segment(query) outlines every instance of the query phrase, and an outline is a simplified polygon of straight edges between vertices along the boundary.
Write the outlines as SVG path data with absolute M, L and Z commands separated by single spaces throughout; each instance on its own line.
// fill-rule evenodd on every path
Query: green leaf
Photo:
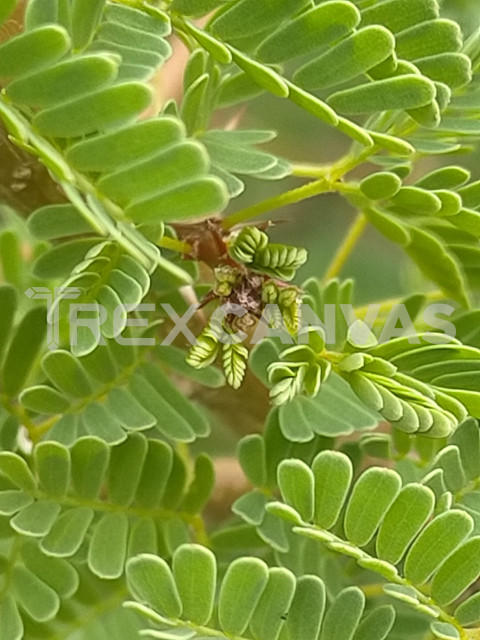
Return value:
M 167 401 L 162 392 L 158 390 L 142 375 L 136 374 L 130 380 L 129 390 L 147 411 L 156 418 L 158 428 L 169 437 L 179 441 L 188 442 L 192 442 L 195 438 L 195 433 L 187 420 Z
M 459 605 L 454 614 L 456 619 L 464 626 L 477 624 L 480 620 L 480 593 L 475 593 Z
M 307 89 L 318 89 L 336 85 L 352 79 L 364 73 L 390 56 L 394 52 L 395 41 L 391 33 L 381 26 L 370 26 L 361 29 L 344 39 L 338 44 L 314 60 L 309 62 L 296 71 L 293 77 L 294 82 Z
M 171 34 L 172 28 L 168 15 L 152 6 L 148 7 L 147 12 L 124 5 L 109 3 L 105 9 L 105 16 L 112 22 L 127 25 L 138 30 L 162 36 L 167 36 Z
M 287 618 L 286 627 L 291 638 L 318 638 L 325 610 L 326 596 L 325 585 L 321 579 L 314 575 L 302 575 L 297 581 L 295 595 L 289 610 Z
M 249 354 L 247 348 L 243 345 L 239 344 L 223 345 L 222 361 L 227 382 L 232 388 L 237 389 L 241 387 L 247 368 L 247 363 Z
M 35 307 L 27 312 L 15 330 L 5 357 L 3 366 L 2 379 L 3 393 L 13 397 L 19 392 L 26 381 L 44 340 L 47 328 L 46 317 L 46 311 L 44 307 Z
M 377 553 L 380 558 L 392 564 L 396 564 L 401 560 L 410 544 L 428 520 L 433 511 L 435 503 L 435 496 L 432 490 L 418 484 L 409 484 L 403 488 L 388 511 L 381 525 L 376 542 Z
M 395 173 L 385 172 L 379 172 L 367 177 L 361 182 L 360 187 L 362 193 L 372 200 L 380 200 L 388 198 L 391 198 L 397 194 L 402 184 L 401 180 Z
M 349 458 L 340 452 L 330 451 L 325 451 L 318 454 L 314 460 L 312 466 L 315 483 L 315 511 L 314 520 L 315 524 L 325 529 L 330 529 L 337 521 L 349 490 L 353 474 L 353 467 Z
M 22 546 L 22 556 L 25 566 L 63 598 L 68 598 L 73 596 L 79 587 L 79 577 L 77 572 L 70 563 L 62 559 L 49 557 L 44 554 L 35 543 L 27 543 Z
M 220 132 L 212 131 L 203 136 L 203 141 L 206 146 L 212 161 L 227 171 L 242 174 L 255 174 L 266 171 L 276 165 L 277 160 L 275 156 L 262 152 L 256 150 L 246 146 L 241 146 L 236 138 L 229 135 L 230 132 L 224 132 L 223 135 L 219 135 Z
M 378 386 L 374 384 L 371 380 L 361 373 L 354 372 L 348 377 L 352 388 L 365 405 L 375 411 L 379 411 L 383 409 L 384 401 L 382 395 L 379 390 Z
M 19 35 L 8 40 L 0 45 L 0 77 L 12 79 L 35 72 L 39 69 L 50 65 L 66 54 L 70 46 L 70 40 L 67 32 L 59 26 L 48 25 Z
M 336 597 L 326 615 L 322 628 L 320 640 L 351 640 L 359 623 L 362 616 L 365 604 L 365 597 L 362 591 L 357 587 L 350 587 L 340 592 Z
M 159 505 L 163 496 L 168 479 L 172 470 L 173 459 L 172 450 L 167 444 L 159 440 L 149 440 L 147 453 L 138 487 L 136 491 L 136 503 L 140 506 L 146 508 L 155 508 Z
M 416 184 L 419 187 L 432 190 L 437 189 L 453 189 L 463 186 L 470 178 L 470 172 L 465 168 L 458 166 L 450 166 L 446 167 L 443 167 L 428 174 L 419 180 Z M 462 190 L 458 191 L 461 195 Z
M 460 453 L 462 467 L 466 475 L 469 480 L 476 480 L 478 476 L 478 461 L 480 458 L 480 433 L 478 423 L 472 419 L 468 419 L 458 428 L 451 438 L 450 443 L 458 446 Z
M 403 75 L 348 89 L 332 94 L 328 99 L 328 103 L 336 110 L 347 115 L 352 115 L 399 109 L 412 109 L 425 106 L 434 100 L 436 93 L 435 85 L 426 78 L 416 75 Z
M 94 437 L 87 437 L 77 440 L 71 450 L 72 478 L 73 485 L 78 496 L 91 500 L 96 498 L 100 491 L 107 467 L 110 453 L 109 448 L 106 443 L 99 439 Z
M 448 51 L 457 51 L 461 49 L 462 45 L 462 34 L 458 24 L 450 20 L 441 19 L 437 20 L 426 21 L 409 28 L 398 35 L 396 39 L 396 52 L 398 56 L 410 60 L 416 60 Z
M 374 608 L 364 619 L 358 627 L 354 636 L 354 640 L 385 640 L 388 636 L 395 622 L 396 613 L 394 607 L 387 605 Z
M 184 183 L 181 187 L 174 188 L 152 197 L 135 202 L 126 209 L 126 213 L 134 222 L 143 222 L 151 220 L 164 221 L 191 218 L 223 210 L 227 202 L 228 198 L 225 186 L 216 178 L 211 176 Z
M 39 537 L 45 536 L 50 530 L 60 511 L 60 505 L 54 502 L 46 500 L 39 500 L 26 507 L 18 513 L 11 521 L 11 527 L 16 531 L 26 536 Z
M 93 393 L 93 386 L 85 371 L 78 360 L 68 352 L 63 350 L 59 350 L 49 353 L 42 359 L 42 368 L 50 380 L 61 392 L 74 397 L 81 398 L 88 396 Z
M 187 88 L 183 97 L 181 108 L 181 116 L 189 134 L 193 135 L 205 128 L 208 117 L 207 99 L 209 94 L 210 76 L 205 73 L 198 78 Z
M 457 261 L 453 255 L 448 249 L 436 236 L 418 228 L 409 227 L 411 242 L 406 249 L 407 253 L 415 260 L 425 276 L 431 279 L 455 299 L 468 306 L 468 294 L 464 277 L 461 269 Z
M 140 553 L 149 553 L 156 554 L 158 545 L 156 524 L 154 518 L 142 518 L 131 524 L 127 553 L 128 557 L 134 557 Z
M 162 504 L 167 509 L 173 510 L 178 508 L 180 502 L 183 496 L 187 482 L 187 468 L 185 463 L 181 456 L 176 452 L 174 452 L 173 456 L 171 472 L 167 482 L 163 496 Z
M 280 427 L 285 438 L 293 442 L 304 443 L 311 441 L 314 437 L 314 433 L 310 422 L 307 418 L 303 410 L 303 406 L 305 398 L 299 397 L 282 405 L 279 409 L 279 421 Z M 293 380 L 293 378 L 286 378 L 286 381 Z
M 432 596 L 440 605 L 444 606 L 449 604 L 458 598 L 471 584 L 475 582 L 480 575 L 480 537 L 474 537 L 463 544 L 449 557 L 446 560 L 434 577 L 432 584 Z
M 350 2 L 338 1 L 333 1 L 315 7 L 298 15 L 295 19 L 289 21 L 263 41 L 257 52 L 259 60 L 268 63 L 278 63 L 310 52 L 340 40 L 350 33 L 360 22 L 360 13 Z
M 155 426 L 157 422 L 156 418 L 144 408 L 130 392 L 126 389 L 112 389 L 108 395 L 107 404 L 108 408 L 123 427 L 129 431 L 143 431 Z
M 85 95 L 65 104 L 42 111 L 34 119 L 34 124 L 44 135 L 63 138 L 69 138 L 83 136 L 107 128 L 117 127 L 138 115 L 148 107 L 152 98 L 152 91 L 145 85 L 138 83 L 131 82 L 129 83 L 119 84 Z
M 314 475 L 309 467 L 300 460 L 292 460 L 283 460 L 278 468 L 278 485 L 282 494 L 283 499 L 287 504 L 297 511 L 305 522 L 311 521 L 314 514 Z
M 378 468 L 371 468 L 364 472 L 355 485 L 347 507 L 345 518 L 345 531 L 348 539 L 358 546 L 364 546 L 371 540 L 389 508 L 400 491 L 401 481 L 398 474 L 388 469 Z
M 227 7 L 226 11 L 221 12 L 210 21 L 209 27 L 215 35 L 227 40 L 240 37 L 247 33 L 251 35 L 260 33 L 266 29 L 271 29 L 294 13 L 299 11 L 308 4 L 308 0 L 298 0 L 294 3 L 289 0 L 278 0 L 274 3 L 270 2 L 260 4 L 255 0 L 241 0 Z
M 57 594 L 34 574 L 23 566 L 15 566 L 13 573 L 12 582 L 13 592 L 19 604 L 28 614 L 32 618 L 37 622 L 44 622 L 54 618 L 60 606 L 60 600 Z
M 443 471 L 443 476 L 445 483 L 447 489 L 454 493 L 459 492 L 467 483 L 463 468 L 459 450 L 457 446 L 451 445 L 442 449 L 436 457 L 432 464 L 433 468 L 441 468 Z
M 0 473 L 6 477 L 17 487 L 29 493 L 36 490 L 36 482 L 32 472 L 24 459 L 18 455 L 11 452 L 2 451 L 4 452 L 0 452 Z
M 39 385 L 27 389 L 20 394 L 20 401 L 24 407 L 32 411 L 42 414 L 56 414 L 65 412 L 69 409 L 70 404 L 66 398 L 52 387 Z
M 473 528 L 473 522 L 471 517 L 463 511 L 457 510 L 450 510 L 437 517 L 424 529 L 411 548 L 407 555 L 405 563 L 405 575 L 413 584 L 422 584 L 427 581 L 432 574 L 440 565 L 458 546 L 469 534 Z
M 165 116 L 142 121 L 116 131 L 106 133 L 78 143 L 68 149 L 67 158 L 79 171 L 108 172 L 114 171 L 119 167 L 133 163 L 140 158 L 152 155 L 163 148 L 180 141 L 185 135 L 184 127 L 179 120 Z
M 240 558 L 230 564 L 225 575 L 220 591 L 218 610 L 219 623 L 224 632 L 235 635 L 242 635 L 248 625 L 254 610 L 258 603 L 268 581 L 268 569 L 264 562 L 255 558 Z
M 182 504 L 182 509 L 189 513 L 200 513 L 204 508 L 210 497 L 215 485 L 215 470 L 213 460 L 206 454 L 201 454 L 195 459 L 194 477 Z
M 282 553 L 286 553 L 289 549 L 289 543 L 285 523 L 280 520 L 267 511 L 261 525 L 257 529 L 258 536 L 276 551 Z
M 476 181 L 466 186 L 461 188 L 458 192 L 462 199 L 463 203 L 465 207 L 470 208 L 476 209 L 480 204 L 480 181 Z
M 54 442 L 44 442 L 38 444 L 35 448 L 34 454 L 35 458 L 35 465 L 41 487 L 49 496 L 60 497 L 64 495 L 67 491 L 69 486 L 70 470 L 70 458 L 68 450 L 64 447 Z
M 48 533 L 43 539 L 41 543 L 41 547 L 44 552 L 50 556 L 63 557 L 69 557 L 73 555 L 77 552 L 84 540 L 91 523 L 94 517 L 94 511 L 88 508 L 82 507 L 65 510 L 57 519 Z
M 266 468 L 265 443 L 262 437 L 256 434 L 252 434 L 243 438 L 238 444 L 237 453 L 240 464 L 244 472 L 253 485 L 259 487 L 263 487 L 266 482 Z
M 199 625 L 206 625 L 212 616 L 216 587 L 216 561 L 211 551 L 199 545 L 182 545 L 175 551 L 173 558 L 173 574 L 183 607 L 183 618 Z
M 407 141 L 400 138 L 377 132 L 369 131 L 369 132 L 375 144 L 388 150 L 397 155 L 404 156 L 410 156 L 415 153 L 415 148 Z M 397 166 L 396 174 L 402 177 L 404 176 Z M 407 170 L 407 175 L 409 170 L 406 166 L 403 168 Z
M 147 554 L 143 554 L 128 560 L 126 568 L 127 580 L 130 591 L 135 598 L 151 607 L 162 614 L 170 618 L 178 618 L 182 613 L 182 604 L 170 568 L 162 558 Z
M 462 208 L 462 202 L 461 197 L 457 194 L 453 192 L 445 190 L 437 190 L 435 193 L 436 196 L 440 198 L 442 205 L 441 209 L 437 214 L 442 217 L 446 217 L 455 216 L 461 212 Z
M 438 17 L 439 11 L 437 0 L 387 0 L 387 1 L 367 8 L 362 13 L 362 21 L 366 24 L 374 24 L 379 23 L 384 25 L 396 33 L 409 28 L 409 27 Z
M 24 492 L 15 490 L 5 490 L 0 493 L 0 513 L 3 515 L 11 516 L 29 505 L 33 502 L 33 498 Z
M 168 402 L 168 405 L 177 417 L 177 422 L 180 417 L 183 425 L 188 425 L 188 432 L 193 432 L 198 437 L 206 437 L 210 432 L 210 427 L 204 415 L 200 410 L 195 408 L 179 391 L 165 373 L 154 366 L 148 363 L 143 366 L 142 371 L 152 386 L 159 395 Z M 161 414 L 159 418 L 160 427 L 166 418 L 166 413 L 163 421 Z
M 440 199 L 433 193 L 417 187 L 402 187 L 392 200 L 392 205 L 399 210 L 406 209 L 418 215 L 431 215 L 440 211 L 442 204 Z
M 371 223 L 384 235 L 393 242 L 397 243 L 403 246 L 408 245 L 411 239 L 408 231 L 402 223 L 398 222 L 396 218 L 376 209 L 368 208 L 365 213 Z
M 62 61 L 56 65 L 35 73 L 34 80 L 29 76 L 8 84 L 7 94 L 12 101 L 17 104 L 35 107 L 48 108 L 58 104 L 58 95 L 63 96 L 66 101 L 97 90 L 113 81 L 117 74 L 117 65 L 113 57 L 106 54 L 91 54 Z
M 102 404 L 92 402 L 86 406 L 81 417 L 81 423 L 86 432 L 90 435 L 101 439 L 110 444 L 116 444 L 125 440 L 127 435 L 121 427 L 113 414 Z
M 275 95 L 281 98 L 285 98 L 289 96 L 289 88 L 286 82 L 276 72 L 269 68 L 260 64 L 248 57 L 238 50 L 231 47 L 230 50 L 232 54 L 234 62 L 249 76 L 260 86 Z
M 71 10 L 72 36 L 73 44 L 75 49 L 80 50 L 84 48 L 89 44 L 93 37 L 96 29 L 100 21 L 103 10 L 107 0 L 73 0 Z
M 265 517 L 265 511 L 270 514 L 285 521 L 285 522 L 300 526 L 305 524 L 297 511 L 291 507 L 283 503 L 273 501 L 275 502 L 267 502 L 262 508 L 262 518 L 260 524 L 263 524 Z M 239 514 L 246 520 L 249 521 L 243 514 Z M 253 521 L 252 517 L 249 519 Z
M 303 109 L 327 123 L 340 128 L 341 124 L 334 110 L 321 100 L 315 96 L 288 82 L 289 91 L 289 99 Z M 343 128 L 345 133 L 355 139 L 360 137 L 360 142 L 368 146 L 373 143 L 366 132 L 352 123 L 351 127 L 347 126 Z
M 5 635 L 5 640 L 22 640 L 24 637 L 24 630 L 23 623 L 15 602 L 11 595 L 7 595 L 0 603 L 0 624 Z
M 98 40 L 110 43 L 116 43 L 137 52 L 146 51 L 150 53 L 156 53 L 159 57 L 158 64 L 160 64 L 162 58 L 168 58 L 171 54 L 171 50 L 169 46 L 161 36 L 152 32 L 150 29 L 139 28 L 126 24 L 124 21 L 120 22 L 114 19 L 110 21 L 105 21 L 101 24 L 97 34 Z M 132 59 L 125 55 L 124 61 L 128 62 Z M 151 22 L 156 23 L 153 19 Z
M 139 434 L 131 434 L 127 440 L 112 448 L 110 458 L 107 478 L 109 498 L 116 504 L 128 506 L 133 501 L 140 479 L 147 452 L 148 444 L 146 439 Z M 129 470 L 128 474 L 124 473 L 127 468 Z
M 123 572 L 125 562 L 127 545 L 129 524 L 127 515 L 122 513 L 109 513 L 102 516 L 99 522 L 95 525 L 90 542 L 88 557 L 88 566 L 92 572 L 103 579 L 112 579 L 120 577 Z M 114 539 L 115 543 L 111 544 Z
M 273 568 L 269 570 L 268 581 L 253 614 L 250 624 L 250 629 L 255 640 L 278 640 L 283 624 L 283 619 L 289 609 L 294 597 L 296 582 L 294 575 L 286 569 L 282 568 Z
M 268 502 L 267 496 L 258 490 L 253 490 L 240 496 L 234 503 L 232 506 L 232 511 L 247 522 L 256 526 L 262 525 L 265 515 L 265 508 Z M 301 522 L 301 521 L 297 514 L 297 522 Z
M 424 58 L 416 61 L 416 65 L 422 73 L 433 80 L 441 82 L 453 89 L 461 87 L 469 83 L 472 77 L 471 63 L 469 58 L 465 55 L 460 53 L 443 53 L 433 56 Z
M 89 238 L 83 238 L 62 243 L 55 246 L 40 255 L 33 265 L 33 271 L 35 276 L 43 280 L 47 280 L 68 277 L 77 264 L 83 260 L 88 250 L 99 243 L 97 239 Z
M 200 29 L 198 29 L 192 24 L 188 24 L 188 30 L 202 47 L 204 49 L 210 53 L 213 58 L 222 64 L 229 64 L 232 60 L 232 55 L 228 48 L 219 41 L 206 32 Z
M 430 628 L 435 637 L 444 640 L 460 640 L 460 634 L 457 628 L 451 624 L 436 621 L 432 623 Z

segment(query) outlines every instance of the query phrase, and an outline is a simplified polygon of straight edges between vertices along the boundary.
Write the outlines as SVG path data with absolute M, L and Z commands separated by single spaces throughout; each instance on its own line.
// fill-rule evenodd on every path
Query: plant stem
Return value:
M 192 248 L 190 244 L 186 242 L 183 242 L 177 239 L 166 236 L 163 236 L 158 242 L 158 246 L 163 248 L 181 253 L 187 254 L 191 252 Z
M 241 210 L 225 218 L 222 227 L 227 230 L 237 225 L 260 215 L 283 207 L 292 204 L 297 203 L 314 196 L 333 191 L 332 185 L 326 179 L 322 178 L 315 181 L 273 197 L 267 199 L 254 205 Z
M 329 176 L 332 169 L 332 165 L 300 164 L 292 164 L 292 175 L 297 177 L 321 179 L 321 178 L 328 179 Z
M 326 273 L 324 280 L 327 281 L 338 276 L 357 244 L 363 233 L 368 223 L 366 216 L 361 211 L 351 225 L 343 242 L 337 251 Z
M 461 640 L 466 640 L 468 637 L 457 619 L 449 613 L 431 597 L 423 592 L 418 585 L 413 584 L 410 580 L 400 574 L 395 566 L 384 561 L 377 564 L 378 559 L 358 547 L 353 543 L 315 525 L 304 523 L 293 528 L 293 533 L 312 539 L 324 545 L 328 548 L 340 554 L 352 557 L 363 567 L 380 574 L 389 582 L 415 591 L 415 595 L 419 604 L 423 606 L 423 613 L 441 621 L 451 625 L 457 629 Z M 336 546 L 332 547 L 333 542 Z

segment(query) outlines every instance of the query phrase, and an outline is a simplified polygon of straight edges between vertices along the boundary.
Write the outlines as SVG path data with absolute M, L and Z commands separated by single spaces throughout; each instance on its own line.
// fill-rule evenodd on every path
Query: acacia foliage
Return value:
M 24 218 L 6 209 L 0 239 L 0 394 L 0 624 L 2 640 L 109 638 L 131 640 L 140 634 L 156 638 L 239 637 L 251 640 L 414 640 L 428 633 L 449 640 L 474 638 L 480 624 L 480 598 L 474 587 L 480 575 L 480 435 L 480 345 L 478 334 L 480 180 L 449 157 L 477 149 L 479 31 L 464 36 L 458 24 L 441 16 L 438 0 L 278 0 L 271 2 L 252 0 L 28 0 L 21 30 L 0 44 L 0 115 L 10 149 L 46 168 L 56 196 Z M 388 240 L 399 245 L 424 276 L 422 291 L 401 301 L 414 319 L 415 342 L 403 337 L 382 344 L 383 315 L 363 343 L 341 313 L 336 313 L 333 349 L 322 331 L 307 332 L 307 341 L 296 340 L 304 302 L 324 321 L 323 306 L 354 304 L 353 282 L 335 278 L 291 282 L 308 259 L 304 248 L 273 242 L 267 230 L 250 222 L 256 215 L 327 192 L 340 194 Z M 195 296 L 218 302 L 246 300 L 254 322 L 268 304 L 277 304 L 288 345 L 269 338 L 251 350 L 242 345 L 222 345 L 209 323 L 188 356 L 182 344 L 133 346 L 124 340 L 167 336 L 171 315 L 159 309 L 142 328 L 127 326 L 127 317 L 141 302 L 164 303 L 183 313 L 188 305 L 181 293 L 186 285 Z M 272 403 L 264 428 L 239 440 L 237 458 L 251 486 L 232 504 L 232 521 L 203 516 L 215 485 L 214 458 L 217 419 L 198 391 L 223 394 L 225 382 L 239 390 L 248 368 L 270 392 Z M 321 132 L 331 127 L 351 140 L 350 152 L 327 167 L 300 167 L 264 148 L 277 134 L 270 130 L 218 128 L 226 109 L 240 110 L 264 92 L 296 104 L 299 122 L 313 115 Z M 108 311 L 99 347 L 91 331 L 79 331 L 75 345 L 68 342 L 68 294 L 46 307 L 50 290 L 60 285 L 79 288 L 79 302 Z M 181 98 L 157 105 L 151 82 L 172 56 L 172 36 L 180 36 L 189 50 Z M 429 300 L 428 281 L 438 287 L 436 299 L 456 301 L 457 340 L 449 342 L 425 332 L 420 313 Z M 253 179 L 279 183 L 291 175 L 312 179 L 302 187 L 220 218 Z M 10 203 L 18 203 L 29 173 L 15 172 Z M 203 250 L 198 234 L 210 234 L 220 252 L 212 256 Z M 6 26 L 17 2 L 6 0 L 0 8 L 0 23 Z M 369 162 L 368 176 L 358 181 L 349 172 Z M 425 157 L 438 168 L 426 171 L 415 166 Z M 213 270 L 209 280 L 197 266 L 201 261 Z M 115 308 L 123 311 L 120 324 L 110 321 Z M 58 336 L 49 331 L 56 316 Z

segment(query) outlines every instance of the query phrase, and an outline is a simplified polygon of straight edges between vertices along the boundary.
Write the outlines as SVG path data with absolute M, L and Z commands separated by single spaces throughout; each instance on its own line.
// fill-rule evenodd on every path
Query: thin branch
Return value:
M 396 567 L 385 561 L 379 560 L 354 544 L 320 527 L 305 523 L 301 525 L 293 527 L 293 532 L 299 535 L 324 544 L 330 549 L 343 555 L 354 558 L 361 566 L 381 575 L 389 582 L 413 590 L 423 613 L 451 625 L 457 629 L 461 640 L 466 640 L 467 636 L 464 629 L 456 618 L 450 614 L 430 596 L 426 594 L 399 573 Z
M 334 190 L 330 182 L 322 178 L 302 186 L 267 199 L 254 205 L 241 210 L 225 218 L 223 222 L 223 228 L 227 230 L 237 225 L 264 214 L 278 209 L 291 204 L 295 204 L 318 195 L 330 192 Z
M 359 213 L 351 225 L 343 242 L 337 251 L 326 273 L 324 280 L 327 281 L 338 276 L 357 245 L 365 230 L 369 222 L 363 213 Z

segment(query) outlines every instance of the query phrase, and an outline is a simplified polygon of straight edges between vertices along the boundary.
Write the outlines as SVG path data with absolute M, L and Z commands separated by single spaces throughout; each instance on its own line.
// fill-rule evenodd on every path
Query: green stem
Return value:
M 166 236 L 163 236 L 158 242 L 158 246 L 173 251 L 180 253 L 187 254 L 191 252 L 192 248 L 190 244 L 186 242 L 183 242 L 177 239 Z
M 32 421 L 28 415 L 27 411 L 19 404 L 15 404 L 13 400 L 5 395 L 3 393 L 0 397 L 0 405 L 11 415 L 15 417 L 22 426 L 24 426 L 27 431 L 30 438 L 33 443 L 33 435 L 36 429 L 36 425 Z
M 294 204 L 321 194 L 330 192 L 334 190 L 330 182 L 322 178 L 310 183 L 265 200 L 252 206 L 243 209 L 225 218 L 223 222 L 223 228 L 227 230 L 237 225 L 264 214 L 278 209 L 291 204 Z
M 328 549 L 353 558 L 362 566 L 383 576 L 388 582 L 414 590 L 417 599 L 424 614 L 449 624 L 457 629 L 462 640 L 467 638 L 465 631 L 457 619 L 446 611 L 432 598 L 424 593 L 414 584 L 400 574 L 395 566 L 379 560 L 354 544 L 320 527 L 305 522 L 298 526 L 294 526 L 293 532 L 299 535 L 324 544 Z
M 349 229 L 343 242 L 337 251 L 326 273 L 324 280 L 327 281 L 338 276 L 357 244 L 366 228 L 368 221 L 366 217 L 363 213 L 359 213 Z
M 298 164 L 292 164 L 292 175 L 298 177 L 305 178 L 322 179 L 320 178 L 328 179 L 331 173 L 332 169 L 335 165 Z

